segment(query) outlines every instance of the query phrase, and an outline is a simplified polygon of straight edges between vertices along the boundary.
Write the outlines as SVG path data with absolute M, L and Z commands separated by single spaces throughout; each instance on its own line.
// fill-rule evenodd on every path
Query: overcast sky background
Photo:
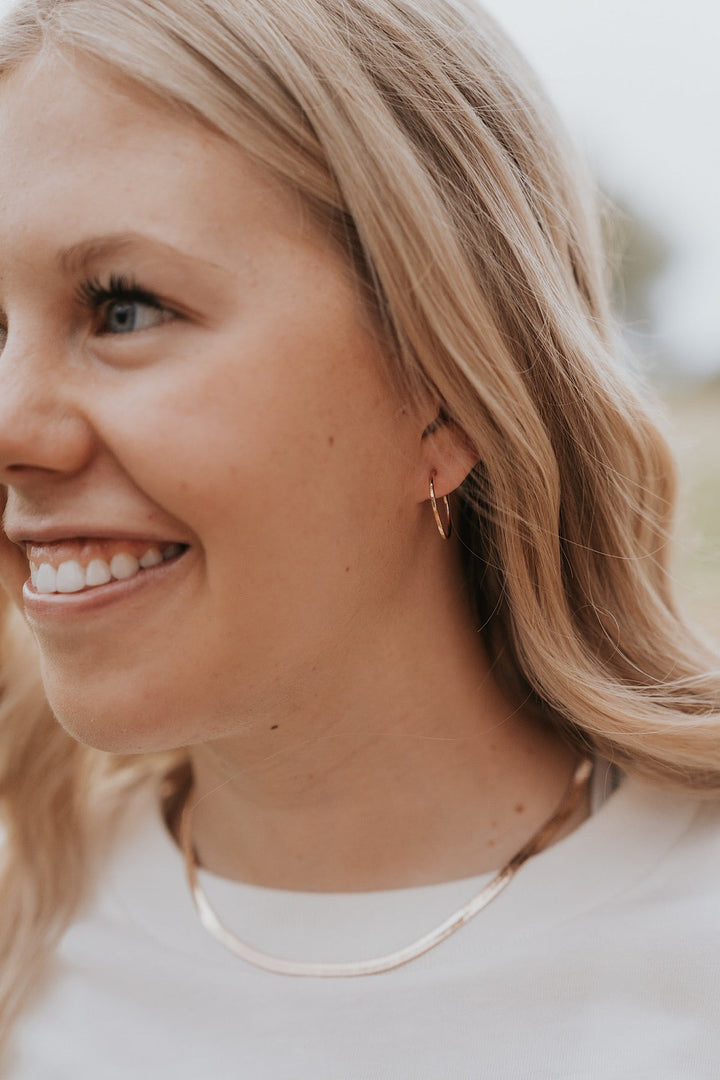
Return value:
M 720 34 L 720 0 L 552 0 L 485 0 L 485 6 L 500 20 L 538 70 L 567 123 L 605 187 L 618 194 L 657 226 L 674 248 L 674 258 L 657 289 L 653 348 L 676 357 L 688 372 L 720 371 Z M 12 6 L 15 0 L 0 0 L 0 14 Z

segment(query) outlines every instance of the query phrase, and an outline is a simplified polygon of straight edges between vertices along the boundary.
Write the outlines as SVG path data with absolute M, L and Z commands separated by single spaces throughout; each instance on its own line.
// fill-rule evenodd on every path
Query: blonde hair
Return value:
M 666 443 L 641 398 L 648 396 L 621 365 L 608 304 L 596 196 L 532 74 L 489 17 L 454 0 L 22 0 L 0 27 L 0 70 L 8 71 L 45 51 L 95 58 L 230 138 L 297 190 L 343 245 L 387 338 L 396 377 L 410 396 L 430 388 L 443 402 L 443 421 L 456 424 L 477 449 L 481 461 L 457 494 L 465 572 L 496 674 L 517 698 L 533 706 L 572 739 L 655 783 L 707 792 L 720 790 L 720 680 L 716 655 L 686 625 L 674 602 L 669 564 L 676 471 Z M 17 617 L 9 613 L 2 646 L 1 789 L 8 838 L 0 903 L 0 994 L 5 1032 L 81 897 L 91 869 L 90 807 L 119 802 L 126 787 L 186 762 L 185 752 L 118 759 L 75 743 L 53 720 L 39 685 L 31 640 Z

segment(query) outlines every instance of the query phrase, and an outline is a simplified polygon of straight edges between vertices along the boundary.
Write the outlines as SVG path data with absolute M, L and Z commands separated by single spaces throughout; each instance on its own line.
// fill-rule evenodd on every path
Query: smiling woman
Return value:
M 704 1076 L 696 1042 L 718 982 L 699 964 L 719 894 L 718 663 L 678 615 L 666 566 L 673 506 L 673 464 L 653 419 L 616 357 L 592 190 L 525 65 L 485 15 L 438 0 L 22 0 L 0 27 L 0 479 L 5 497 L 0 572 L 9 598 L 3 642 L 0 740 L 5 843 L 0 912 L 2 1030 L 12 1078 L 146 1075 L 304 1077 L 607 1076 L 633 1062 L 633 1075 Z M 640 942 L 647 927 L 669 954 L 650 961 Z M 678 1006 L 698 1027 L 657 1023 Z M 519 1025 L 535 1031 L 533 1047 L 514 1038 Z
M 15 545 L 32 545 L 33 562 L 59 590 L 25 588 L 24 607 L 41 649 L 44 683 L 57 715 L 74 736 L 106 749 L 137 752 L 196 742 L 208 732 L 232 735 L 240 704 L 246 720 L 296 691 L 317 658 L 346 638 L 348 649 L 362 618 L 394 604 L 390 594 L 404 550 L 400 531 L 385 528 L 411 484 L 417 496 L 404 510 L 407 531 L 422 505 L 431 465 L 429 440 L 420 462 L 413 442 L 434 416 L 435 402 L 426 401 L 424 417 L 412 414 L 384 370 L 378 339 L 339 251 L 299 211 L 295 197 L 267 179 L 234 144 L 94 76 L 89 65 L 77 72 L 46 58 L 7 77 L 0 136 L 9 150 L 0 184 L 15 195 L 5 208 L 7 339 L 3 356 L 8 369 L 23 373 L 5 399 L 2 421 L 7 468 L 19 481 L 8 485 L 5 531 Z M 69 594 L 57 586 L 70 562 L 82 570 L 100 561 L 105 567 L 179 544 L 178 556 L 141 574 Z M 473 462 L 459 449 L 436 483 L 455 488 Z M 110 219 L 136 236 L 98 239 Z M 149 644 L 172 636 L 173 648 L 165 660 Z M 83 236 L 60 272 L 57 254 Z M 61 103 L 50 106 L 57 79 L 64 85 Z M 41 169 L 48 154 L 55 163 L 50 178 Z M 52 413 L 67 424 L 47 424 Z

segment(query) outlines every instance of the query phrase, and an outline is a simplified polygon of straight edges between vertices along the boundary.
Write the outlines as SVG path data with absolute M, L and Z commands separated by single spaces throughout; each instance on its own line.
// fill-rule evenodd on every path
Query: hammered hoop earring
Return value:
M 443 540 L 449 539 L 452 531 L 452 526 L 449 503 L 447 496 L 443 496 L 442 500 L 444 504 L 447 519 L 444 525 L 439 512 L 435 494 L 433 478 L 435 474 L 432 474 L 429 481 L 430 493 L 430 501 L 438 530 Z

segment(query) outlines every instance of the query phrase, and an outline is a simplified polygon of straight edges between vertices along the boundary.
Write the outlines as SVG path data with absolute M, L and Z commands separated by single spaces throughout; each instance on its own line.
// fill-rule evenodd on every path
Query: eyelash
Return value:
M 89 307 L 96 312 L 109 302 L 139 302 L 161 311 L 167 310 L 157 297 L 152 293 L 140 287 L 135 281 L 122 275 L 112 274 L 107 285 L 103 285 L 99 278 L 88 279 L 80 284 L 75 293 L 75 299 L 78 304 Z

